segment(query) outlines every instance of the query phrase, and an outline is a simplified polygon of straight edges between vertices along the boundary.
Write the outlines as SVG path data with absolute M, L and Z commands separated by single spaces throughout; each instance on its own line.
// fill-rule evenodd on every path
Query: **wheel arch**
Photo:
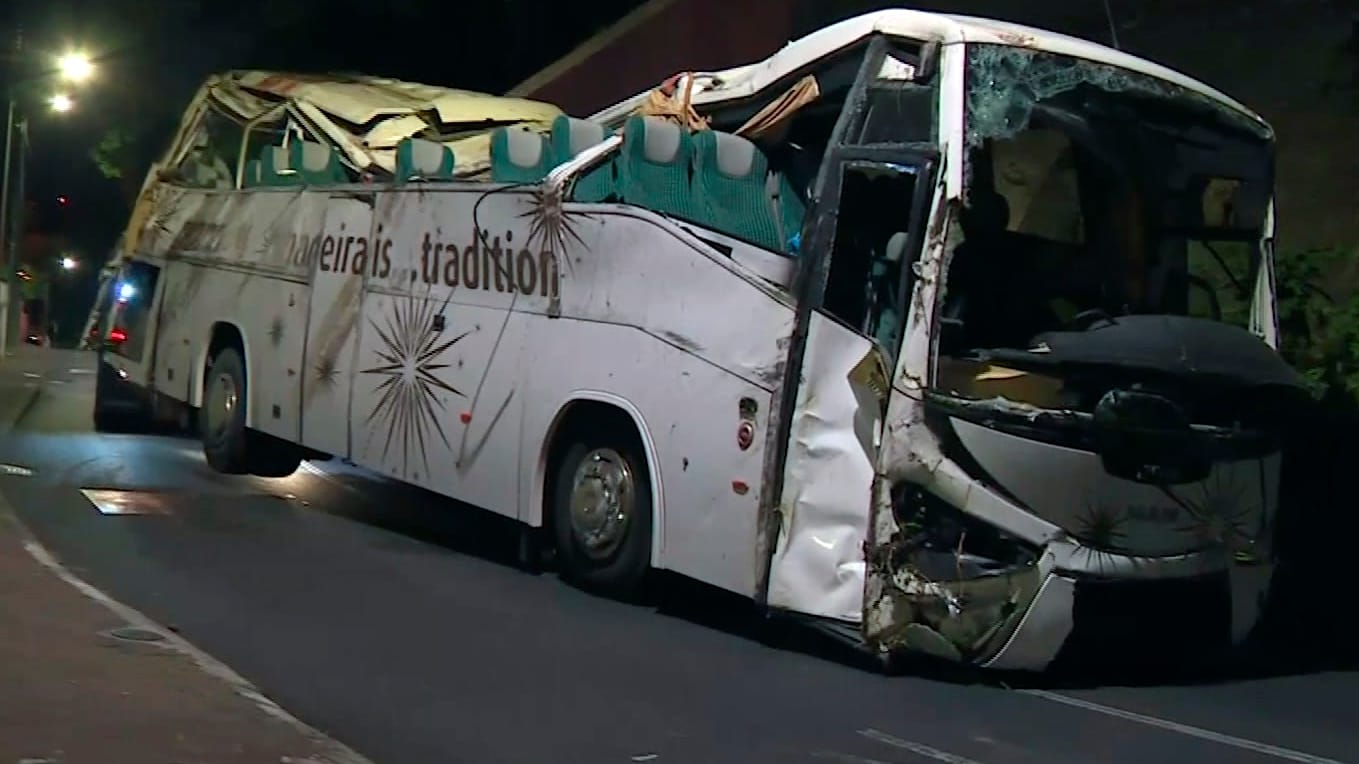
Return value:
M 558 444 L 558 439 L 575 419 L 601 409 L 610 410 L 630 422 L 641 445 L 647 464 L 647 473 L 651 488 L 652 535 L 650 557 L 653 567 L 659 564 L 664 546 L 665 527 L 664 494 L 658 455 L 652 435 L 640 410 L 629 401 L 615 394 L 591 390 L 579 390 L 571 393 L 558 408 L 539 446 L 527 515 L 524 519 L 530 526 L 548 528 L 551 514 L 548 508 L 547 485 L 551 478 L 553 453 Z
M 219 319 L 212 322 L 207 342 L 203 344 L 193 367 L 195 377 L 190 393 L 190 403 L 195 407 L 201 407 L 203 402 L 203 389 L 209 364 L 218 351 L 224 347 L 235 346 L 240 353 L 245 367 L 247 387 L 251 392 L 246 397 L 246 427 L 252 426 L 254 413 L 253 388 L 249 383 L 250 367 L 250 345 L 245 333 L 235 321 L 228 319 Z

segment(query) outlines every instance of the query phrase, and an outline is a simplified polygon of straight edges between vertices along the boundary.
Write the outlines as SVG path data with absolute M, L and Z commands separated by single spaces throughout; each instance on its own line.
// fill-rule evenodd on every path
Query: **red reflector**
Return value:
M 126 333 L 122 329 L 116 328 L 111 330 L 108 338 L 110 342 L 119 343 L 124 342 L 128 339 Z

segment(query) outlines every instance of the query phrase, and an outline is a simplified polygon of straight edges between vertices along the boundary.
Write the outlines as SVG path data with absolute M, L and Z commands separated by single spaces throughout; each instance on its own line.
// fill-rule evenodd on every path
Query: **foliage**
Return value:
M 1350 403 L 1359 397 L 1359 294 L 1348 285 L 1346 276 L 1355 265 L 1356 252 L 1349 248 L 1335 247 L 1278 256 L 1276 266 L 1282 354 L 1315 384 L 1318 395 L 1325 399 Z
M 115 127 L 106 132 L 97 145 L 90 150 L 90 155 L 102 175 L 114 181 L 123 178 L 128 174 L 129 164 L 134 158 L 130 156 L 133 143 L 133 136 L 130 130 L 124 127 Z

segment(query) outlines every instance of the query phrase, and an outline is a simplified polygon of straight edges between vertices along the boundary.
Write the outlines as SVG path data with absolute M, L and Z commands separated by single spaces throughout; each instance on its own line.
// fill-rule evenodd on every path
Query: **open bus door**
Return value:
M 866 528 L 888 393 L 888 380 L 912 310 L 913 266 L 924 242 L 931 201 L 940 196 L 939 153 L 935 144 L 938 88 L 934 80 L 938 49 L 877 38 L 870 45 L 826 151 L 804 237 L 801 274 L 796 288 L 799 305 L 780 408 L 779 459 L 770 500 L 764 504 L 763 549 L 767 566 L 761 594 L 766 607 L 814 615 L 853 630 L 863 616 Z

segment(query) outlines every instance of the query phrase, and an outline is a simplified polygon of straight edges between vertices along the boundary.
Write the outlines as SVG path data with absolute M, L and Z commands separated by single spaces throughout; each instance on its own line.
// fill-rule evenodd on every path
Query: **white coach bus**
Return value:
M 211 78 L 197 94 L 166 156 L 152 168 L 125 235 L 104 334 L 96 420 L 196 411 L 207 462 L 222 472 L 287 475 L 304 459 L 338 458 L 512 518 L 555 549 L 563 576 L 617 596 L 635 592 L 649 569 L 666 569 L 751 598 L 770 612 L 800 616 L 889 656 L 911 650 L 991 668 L 1043 669 L 1076 650 L 1229 650 L 1256 624 L 1271 576 L 1281 448 L 1265 405 L 1302 388 L 1278 355 L 1273 274 L 1273 130 L 1232 98 L 1182 74 L 1094 43 L 995 21 L 890 9 L 841 22 L 789 44 L 767 60 L 723 72 L 688 72 L 585 120 L 547 104 L 369 77 L 234 72 Z

